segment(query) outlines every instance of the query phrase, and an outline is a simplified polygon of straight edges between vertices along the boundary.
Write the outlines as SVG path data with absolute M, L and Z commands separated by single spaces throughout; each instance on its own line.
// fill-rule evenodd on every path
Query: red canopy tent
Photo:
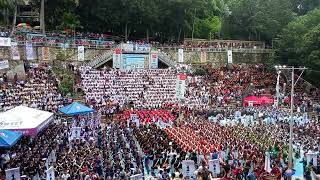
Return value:
M 259 98 L 255 96 L 249 96 L 243 99 L 243 105 L 245 106 L 249 106 L 249 102 L 252 102 L 253 105 L 260 105 L 261 103 Z
M 270 104 L 272 104 L 274 101 L 275 100 L 266 96 L 263 96 L 259 98 L 261 103 L 261 105 Z

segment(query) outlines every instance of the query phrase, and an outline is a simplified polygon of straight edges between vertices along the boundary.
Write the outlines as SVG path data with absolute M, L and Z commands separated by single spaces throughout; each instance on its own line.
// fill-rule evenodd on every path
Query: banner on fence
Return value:
M 0 60 L 0 70 L 9 68 L 9 61 L 7 60 Z
M 229 64 L 232 64 L 233 62 L 233 57 L 232 50 L 228 50 L 227 53 L 227 60 Z
M 49 47 L 42 47 L 42 57 L 43 61 L 49 61 L 50 57 L 49 52 Z
M 190 177 L 188 178 L 193 179 L 194 177 L 193 178 L 194 174 L 195 169 L 196 170 L 194 161 L 192 160 L 186 160 L 182 161 L 182 171 L 183 177 Z
M 151 49 L 149 44 L 135 44 L 133 51 L 139 53 L 149 53 Z
M 11 46 L 11 38 L 0 37 L 0 46 L 4 46 L 9 47 Z
M 203 51 L 201 51 L 200 57 L 200 61 L 201 63 L 205 63 L 207 60 L 207 52 Z
M 20 167 L 16 167 L 18 168 L 14 168 L 5 170 L 6 178 L 6 180 L 20 180 Z
M 26 52 L 27 60 L 34 60 L 35 57 L 34 56 L 33 47 L 31 42 L 28 42 L 26 45 Z
M 84 61 L 85 59 L 85 57 L 84 46 L 78 46 L 78 61 Z
M 16 42 L 12 42 L 11 45 L 11 51 L 12 59 L 15 60 L 20 60 L 20 55 L 17 44 Z
M 178 49 L 178 61 L 179 63 L 183 63 L 184 61 L 184 50 L 182 49 Z
M 113 68 L 120 68 L 121 66 L 121 50 L 120 48 L 116 48 L 114 51 L 113 56 Z
M 150 61 L 149 66 L 150 64 L 150 69 L 158 69 L 158 52 L 156 51 L 152 51 L 150 54 Z

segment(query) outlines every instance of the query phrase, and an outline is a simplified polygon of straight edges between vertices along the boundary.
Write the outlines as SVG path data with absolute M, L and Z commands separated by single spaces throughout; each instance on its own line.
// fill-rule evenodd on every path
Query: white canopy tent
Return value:
M 22 132 L 25 135 L 35 136 L 36 135 L 42 130 L 50 123 L 53 121 L 54 113 L 39 110 L 23 106 L 19 106 L 0 114 L 0 129 L 4 129 L 9 130 Z

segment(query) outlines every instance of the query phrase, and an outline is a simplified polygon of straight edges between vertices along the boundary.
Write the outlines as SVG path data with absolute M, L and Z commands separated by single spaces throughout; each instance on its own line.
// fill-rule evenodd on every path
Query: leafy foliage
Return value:
M 305 66 L 311 68 L 311 70 L 307 71 L 306 79 L 310 81 L 315 84 L 320 85 L 319 81 L 320 59 L 320 9 L 315 9 L 289 23 L 288 25 L 279 36 L 279 46 L 276 52 L 277 57 L 280 63 L 292 65 L 297 66 Z

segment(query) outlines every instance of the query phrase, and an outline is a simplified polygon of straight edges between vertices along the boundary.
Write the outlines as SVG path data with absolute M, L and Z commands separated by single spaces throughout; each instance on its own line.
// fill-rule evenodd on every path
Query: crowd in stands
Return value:
M 87 103 L 98 107 L 105 106 L 110 101 L 114 104 L 118 104 L 122 107 L 126 104 L 133 103 L 135 108 L 158 108 L 165 104 L 173 104 L 176 102 L 175 91 L 175 86 L 176 78 L 175 71 L 170 69 L 144 70 L 130 70 L 126 71 L 114 70 L 109 71 L 105 70 L 99 71 L 91 69 L 87 67 L 81 67 L 82 88 L 85 93 Z
M 43 67 L 33 68 L 28 71 L 26 80 L 18 80 L 16 75 L 13 81 L 9 81 L 5 73 L 2 79 L 1 85 L 0 96 L 0 104 L 1 109 L 5 111 L 14 108 L 15 106 L 24 105 L 30 107 L 39 109 L 53 112 L 57 112 L 57 109 L 63 106 L 64 99 L 58 91 L 58 88 L 56 82 L 51 73 L 51 69 L 47 66 L 48 67 Z

